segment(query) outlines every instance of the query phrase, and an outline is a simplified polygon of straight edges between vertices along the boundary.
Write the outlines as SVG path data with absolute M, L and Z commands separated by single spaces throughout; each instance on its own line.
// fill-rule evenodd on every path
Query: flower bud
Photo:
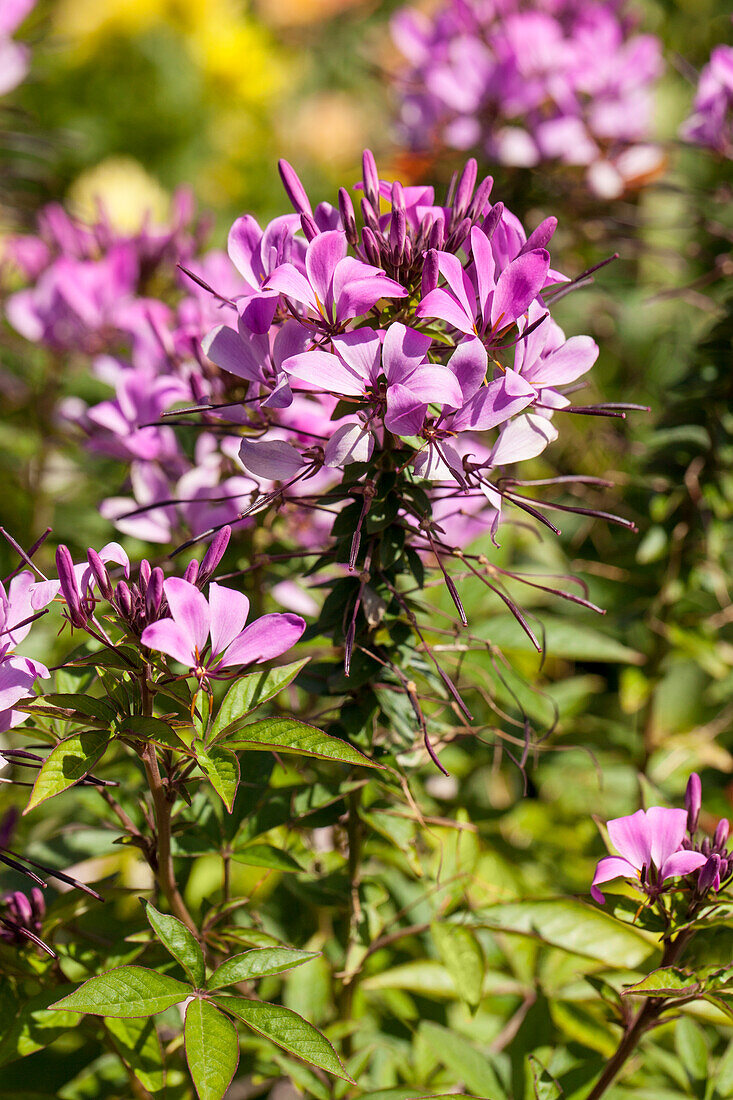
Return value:
M 145 595 L 147 587 L 151 574 L 151 568 L 150 564 L 146 559 L 142 559 L 139 568 L 139 575 L 138 582 L 141 595 Z
M 454 253 L 460 248 L 467 238 L 472 228 L 472 224 L 470 218 L 464 218 L 452 231 L 445 245 L 445 250 Z
M 312 215 L 307 213 L 302 213 L 300 217 L 302 230 L 306 239 L 309 243 L 320 235 L 320 231 Z
M 467 216 L 473 221 L 482 216 L 493 186 L 493 177 L 487 176 L 481 183 L 475 193 L 467 212 Z
M 375 266 L 380 267 L 382 262 L 378 241 L 376 236 L 369 226 L 364 226 L 362 230 L 362 245 L 368 262 Z
M 113 591 L 111 581 L 107 570 L 98 553 L 90 547 L 87 552 L 87 559 L 92 573 L 97 583 L 100 592 L 105 599 L 110 599 Z
M 160 567 L 156 567 L 152 571 L 147 587 L 146 594 L 146 607 L 148 619 L 152 620 L 157 616 L 162 602 L 163 594 L 164 576 L 163 571 Z
M 297 174 L 291 165 L 286 160 L 281 159 L 278 164 L 279 173 L 286 193 L 297 213 L 312 215 L 312 209 L 309 199 Z
M 80 595 L 74 571 L 73 560 L 68 549 L 65 545 L 60 545 L 56 552 L 56 562 L 61 591 L 67 606 L 70 620 L 75 627 L 86 627 L 87 617 L 82 608 Z
M 376 234 L 380 233 L 379 219 L 377 214 L 368 199 L 362 198 L 360 202 L 360 207 L 364 223 Z
M 199 585 L 211 576 L 221 561 L 225 552 L 231 536 L 231 527 L 227 525 L 217 532 L 209 545 L 200 565 L 198 575 Z
M 697 828 L 701 804 L 701 781 L 698 773 L 691 773 L 687 785 L 685 795 L 685 806 L 687 810 L 687 829 L 691 837 L 696 832 Z
M 194 558 L 188 565 L 184 574 L 184 579 L 192 584 L 196 584 L 197 579 L 199 572 L 199 563 Z
M 717 854 L 712 854 L 699 871 L 697 885 L 697 891 L 700 895 L 706 893 L 712 888 L 716 890 L 720 888 L 720 882 L 719 873 L 721 860 Z
M 378 211 L 380 202 L 380 197 L 379 178 L 375 159 L 371 150 L 365 149 L 362 156 L 363 186 L 364 194 L 369 203 Z
M 356 245 L 359 239 L 358 233 L 356 228 L 354 208 L 351 198 L 347 190 L 343 187 L 340 187 L 338 197 L 338 203 L 342 224 L 348 241 L 352 246 Z
M 124 581 L 119 581 L 115 589 L 115 602 L 123 618 L 130 620 L 132 613 L 132 598 L 128 584 Z
M 714 847 L 718 849 L 724 847 L 728 838 L 730 829 L 730 822 L 726 819 L 721 819 L 718 824 L 715 831 L 713 841 Z
M 15 891 L 9 900 L 9 908 L 13 911 L 18 923 L 27 926 L 33 921 L 33 912 L 31 904 L 26 895 L 19 891 Z
M 393 209 L 390 222 L 389 242 L 393 260 L 398 263 L 401 255 L 406 237 L 406 216 L 404 210 L 400 209 L 396 210 Z
M 391 190 L 391 202 L 394 214 L 395 211 L 400 211 L 405 212 L 406 206 L 403 185 L 398 181 L 394 181 Z
M 429 236 L 428 244 L 431 249 L 442 250 L 445 242 L 445 222 L 443 216 L 438 216 L 436 219 Z
M 504 203 L 498 202 L 491 209 L 482 223 L 481 228 L 489 240 L 491 240 L 498 225 L 501 220 L 504 213 Z
M 423 267 L 421 285 L 421 296 L 424 297 L 437 287 L 439 275 L 439 259 L 436 249 L 430 249 L 425 256 Z
M 465 215 L 472 199 L 477 177 L 477 163 L 474 157 L 468 159 L 457 185 L 453 207 L 453 221 L 457 224 Z
M 31 891 L 31 903 L 34 916 L 40 922 L 45 914 L 46 910 L 45 900 L 42 890 L 37 887 L 33 887 Z

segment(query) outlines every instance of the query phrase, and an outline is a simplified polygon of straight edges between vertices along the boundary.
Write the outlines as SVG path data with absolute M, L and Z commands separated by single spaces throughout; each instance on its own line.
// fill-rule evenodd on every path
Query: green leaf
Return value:
M 258 707 L 271 699 L 291 683 L 310 658 L 305 658 L 294 663 L 246 675 L 237 680 L 228 691 L 220 707 L 211 729 L 210 738 L 214 740 L 234 731 L 238 722 L 245 718 Z
M 616 968 L 623 967 L 634 969 L 655 950 L 655 940 L 639 930 L 618 920 L 598 908 L 570 898 L 558 898 L 508 903 L 489 907 L 475 914 L 479 926 L 515 932 L 533 937 L 543 942 L 605 963 Z
M 642 654 L 620 643 L 607 634 L 578 622 L 542 614 L 542 622 L 545 629 L 545 651 L 552 657 L 572 660 L 634 664 L 642 664 L 644 659 Z M 507 615 L 496 615 L 488 618 L 483 622 L 479 621 L 472 625 L 474 633 L 486 638 L 505 652 L 535 653 L 534 647 L 514 617 Z
M 719 1062 L 717 1067 L 717 1071 L 714 1077 L 715 1085 L 715 1095 L 723 1100 L 733 1095 L 733 1041 L 728 1045 Z
M 313 958 L 318 957 L 319 953 L 287 948 L 262 948 L 245 952 L 232 957 L 219 966 L 210 977 L 207 984 L 208 990 L 215 990 L 241 981 L 258 979 L 265 976 L 277 974 L 299 966 Z
M 254 1000 L 218 996 L 213 999 L 217 1005 L 243 1022 L 254 1031 L 307 1062 L 349 1082 L 355 1084 L 344 1068 L 334 1048 L 322 1033 L 296 1013 L 281 1006 Z
M 530 1053 L 528 1060 L 531 1070 L 535 1100 L 559 1100 L 563 1093 L 562 1088 L 537 1057 Z
M 699 1025 L 687 1016 L 683 1016 L 676 1022 L 675 1033 L 675 1045 L 678 1056 L 691 1079 L 705 1082 L 708 1078 L 708 1062 L 709 1054 L 707 1042 L 704 1034 Z
M 233 851 L 231 857 L 234 861 L 245 865 L 265 867 L 284 872 L 302 872 L 303 868 L 290 853 L 270 845 L 262 844 L 252 844 Z
M 56 996 L 56 992 L 43 991 L 24 1004 L 17 1005 L 11 997 L 5 993 L 2 998 L 2 1014 L 3 1034 L 0 1043 L 0 1066 L 29 1055 L 48 1046 L 64 1032 L 77 1026 L 82 1017 L 77 1013 L 55 1011 L 49 1008 L 49 1002 Z
M 165 1074 L 161 1044 L 152 1019 L 131 1019 L 107 1018 L 104 1022 L 120 1057 L 147 1091 L 154 1093 L 162 1090 L 165 1085 Z
M 683 997 L 692 995 L 701 991 L 704 983 L 696 980 L 688 971 L 672 967 L 654 970 L 639 982 L 625 988 L 622 992 L 622 996 L 669 997 Z
M 200 767 L 209 780 L 226 807 L 231 814 L 234 801 L 240 780 L 240 768 L 239 761 L 235 753 L 218 745 L 207 749 L 201 741 L 196 741 L 193 746 L 197 761 Z
M 177 918 L 171 915 L 161 913 L 149 903 L 145 903 L 146 917 L 160 941 L 186 972 L 196 988 L 203 988 L 205 984 L 205 961 L 200 945 L 190 930 Z
M 438 952 L 446 968 L 452 976 L 459 994 L 472 1008 L 480 1004 L 484 973 L 484 958 L 481 948 L 474 935 L 468 928 L 457 924 L 434 922 L 431 926 L 431 933 Z
M 61 793 L 76 784 L 92 770 L 102 757 L 109 742 L 109 733 L 96 730 L 88 730 L 73 734 L 57 744 L 46 759 L 37 775 L 29 801 L 23 812 L 25 814 L 50 798 Z
M 87 694 L 49 693 L 43 695 L 41 704 L 52 707 L 73 710 L 84 715 L 88 719 L 94 719 L 102 726 L 108 726 L 116 720 L 117 713 L 113 706 L 104 699 L 93 697 Z
M 184 983 L 135 964 L 114 969 L 106 973 L 88 979 L 79 988 L 50 1007 L 57 1010 L 73 1011 L 87 1014 L 120 1018 L 130 1018 L 151 1016 L 185 1000 L 191 993 L 190 987 Z
M 200 1100 L 221 1100 L 231 1083 L 239 1061 L 239 1041 L 234 1024 L 209 1002 L 194 998 L 187 1006 L 184 1029 L 184 1040 L 187 1063 Z
M 357 749 L 340 739 L 326 734 L 314 727 L 288 718 L 270 718 L 252 724 L 228 737 L 225 741 L 229 747 L 244 750 L 269 750 L 284 753 L 291 753 L 354 765 L 381 768 L 379 764 L 371 760 Z
M 506 1100 L 507 1095 L 491 1063 L 486 1056 L 478 1051 L 470 1042 L 455 1031 L 434 1023 L 423 1021 L 419 1030 L 432 1044 L 437 1056 L 455 1079 L 455 1085 L 460 1082 L 477 1095 L 496 1100 Z

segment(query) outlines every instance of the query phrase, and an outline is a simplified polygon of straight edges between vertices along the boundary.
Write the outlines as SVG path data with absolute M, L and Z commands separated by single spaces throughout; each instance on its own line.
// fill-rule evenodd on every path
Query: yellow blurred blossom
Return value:
M 258 0 L 257 7 L 258 12 L 266 22 L 276 26 L 297 26 L 316 22 L 341 14 L 348 9 L 356 9 L 365 7 L 369 0 Z M 370 7 L 374 6 L 373 0 L 371 0 Z
M 139 230 L 147 218 L 152 225 L 164 224 L 168 220 L 170 205 L 169 195 L 135 158 L 123 156 L 115 156 L 82 173 L 71 186 L 68 195 L 69 205 L 72 212 L 84 221 L 93 221 L 97 216 L 100 202 L 115 230 L 122 233 L 133 233 Z

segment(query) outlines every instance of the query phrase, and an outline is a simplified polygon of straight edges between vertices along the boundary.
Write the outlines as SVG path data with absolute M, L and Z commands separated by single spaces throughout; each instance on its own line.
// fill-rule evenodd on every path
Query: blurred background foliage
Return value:
M 602 921 L 581 945 L 578 930 L 589 917 L 568 906 L 546 924 L 539 909 L 506 918 L 508 931 L 498 931 L 484 911 L 498 902 L 587 892 L 594 859 L 604 850 L 592 818 L 631 813 L 642 799 L 679 800 L 690 769 L 702 772 L 709 827 L 733 805 L 733 617 L 729 590 L 733 552 L 733 294 L 732 168 L 674 139 L 692 99 L 691 75 L 718 41 L 730 41 L 730 9 L 725 0 L 640 0 L 632 5 L 642 27 L 662 37 L 668 69 L 658 92 L 657 119 L 668 157 L 667 174 L 608 207 L 593 200 L 567 172 L 496 169 L 494 193 L 532 227 L 550 213 L 559 218 L 552 259 L 572 275 L 618 251 L 592 287 L 565 298 L 555 315 L 568 334 L 590 332 L 602 347 L 588 397 L 650 405 L 625 421 L 569 418 L 557 443 L 535 465 L 534 476 L 575 471 L 610 478 L 618 486 L 601 503 L 635 520 L 639 535 L 567 515 L 561 542 L 508 526 L 492 562 L 538 573 L 577 572 L 606 614 L 603 620 L 526 590 L 515 592 L 545 626 L 548 656 L 541 662 L 514 621 L 477 581 L 460 581 L 474 636 L 500 647 L 511 668 L 488 650 L 461 658 L 477 727 L 470 731 L 436 713 L 449 779 L 427 769 L 410 772 L 411 804 L 396 790 L 372 779 L 363 798 L 362 928 L 349 930 L 349 886 L 341 837 L 343 794 L 326 768 L 277 766 L 251 776 L 255 789 L 317 790 L 321 803 L 303 829 L 284 823 L 264 838 L 293 852 L 307 870 L 301 876 L 239 865 L 234 887 L 253 902 L 241 918 L 325 955 L 268 991 L 344 1040 L 337 974 L 367 950 L 369 957 L 351 1006 L 361 1031 L 351 1042 L 353 1073 L 362 1054 L 367 1093 L 398 1099 L 459 1084 L 480 1097 L 531 1096 L 543 1063 L 571 1097 L 581 1095 L 615 1038 L 583 973 L 624 980 L 650 955 L 643 936 L 614 941 Z M 295 163 L 312 197 L 334 201 L 337 186 L 357 179 L 361 148 L 372 146 L 385 176 L 447 184 L 457 158 L 439 149 L 431 160 L 407 156 L 395 142 L 387 74 L 398 62 L 387 31 L 393 0 L 42 0 L 26 26 L 34 57 L 31 77 L 2 109 L 13 196 L 0 216 L 6 228 L 28 225 L 39 202 L 61 198 L 83 215 L 99 195 L 120 227 L 133 228 L 148 208 L 164 219 L 173 188 L 189 183 L 202 209 L 214 213 L 211 243 L 222 247 L 232 217 L 249 210 L 264 221 L 287 208 L 275 167 L 279 155 Z M 84 389 L 84 363 L 71 356 L 60 371 L 6 328 L 0 358 L 6 413 L 0 426 L 1 522 L 27 545 L 48 522 L 76 551 L 113 536 L 94 509 L 115 464 L 78 453 L 53 420 L 57 397 Z M 716 1098 L 733 1095 L 728 1023 L 708 1008 L 657 1031 L 644 1067 L 611 1095 L 655 1100 L 702 1093 L 722 1055 Z M 92 814 L 72 833 L 61 809 L 49 813 L 29 850 L 77 863 L 103 857 L 123 873 L 119 907 L 106 909 L 109 940 L 122 945 L 141 866 L 130 851 L 113 855 Z M 101 1062 L 89 1079 L 87 1038 L 81 1033 L 56 1050 L 4 1068 L 6 1091 L 47 1088 L 50 1073 L 63 1100 L 121 1094 Z M 431 923 L 450 915 L 475 930 L 482 985 L 479 1008 L 450 967 Z M 186 897 L 204 905 L 218 874 L 215 857 L 192 858 Z M 321 1081 L 286 1058 L 290 1078 L 307 1095 L 328 1096 Z M 392 702 L 394 726 L 413 734 L 410 712 Z M 53 652 L 56 642 L 40 623 L 36 657 Z M 438 587 L 429 595 L 437 614 L 455 614 Z M 528 723 L 533 743 L 523 771 L 501 749 L 522 759 Z M 283 1066 L 271 1060 L 264 1075 L 276 1082 Z M 726 930 L 717 944 L 727 963 L 730 953 Z M 233 551 L 232 568 L 246 565 L 245 551 Z M 186 1093 L 171 1077 L 169 1095 Z

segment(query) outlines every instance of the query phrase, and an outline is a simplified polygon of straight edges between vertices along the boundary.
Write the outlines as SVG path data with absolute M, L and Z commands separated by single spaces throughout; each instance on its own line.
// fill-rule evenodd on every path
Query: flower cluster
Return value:
M 701 784 L 698 774 L 690 775 L 686 792 L 686 809 L 655 807 L 609 821 L 607 827 L 609 840 L 619 854 L 605 857 L 598 862 L 590 891 L 595 901 L 603 904 L 605 899 L 598 885 L 620 878 L 628 879 L 652 901 L 671 889 L 670 880 L 697 874 L 694 883 L 694 898 L 702 898 L 711 890 L 718 892 L 731 875 L 730 855 L 726 847 L 730 827 L 727 820 L 720 820 L 712 840 L 696 841 L 701 803 Z
M 619 9 L 619 0 L 535 0 L 531 5 L 518 0 L 446 0 L 432 16 L 407 7 L 393 19 L 393 38 L 408 63 L 396 79 L 402 99 L 400 124 L 409 143 L 420 150 L 441 144 L 461 150 L 481 148 L 488 158 L 509 165 L 530 166 L 549 161 L 586 167 L 588 184 L 600 197 L 611 198 L 660 170 L 662 152 L 650 143 L 653 85 L 661 70 L 661 48 L 655 36 L 635 34 Z
M 733 157 L 733 46 L 719 45 L 713 49 L 708 64 L 702 69 L 694 100 L 692 113 L 680 129 L 680 135 L 685 141 L 709 148 L 728 158 Z
M 0 96 L 10 92 L 24 80 L 28 71 L 30 54 L 27 46 L 14 40 L 13 35 L 34 7 L 37 0 L 4 0 L 0 9 Z
M 101 511 L 121 531 L 155 543 L 165 543 L 234 518 L 248 502 L 255 483 L 238 475 L 235 458 L 237 441 L 219 437 L 213 417 L 198 439 L 193 460 L 161 417 L 175 405 L 199 405 L 205 392 L 215 401 L 225 396 L 200 352 L 200 339 L 219 316 L 219 306 L 197 281 L 175 269 L 183 266 L 199 279 L 210 278 L 229 293 L 240 293 L 244 287 L 227 257 L 218 251 L 199 256 L 205 235 L 203 223 L 195 221 L 191 196 L 184 189 L 174 196 L 170 223 L 164 227 L 146 223 L 136 234 L 119 234 L 101 208 L 95 225 L 81 224 L 56 203 L 41 211 L 37 236 L 16 236 L 4 241 L 4 259 L 31 284 L 7 297 L 7 319 L 23 337 L 48 348 L 67 364 L 69 354 L 83 356 L 97 378 L 112 389 L 112 397 L 90 407 L 75 397 L 62 403 L 60 414 L 80 430 L 89 449 L 128 464 L 131 496 L 115 496 L 102 503 Z
M 602 412 L 572 405 L 566 393 L 592 366 L 599 351 L 590 336 L 567 338 L 550 316 L 551 289 L 570 280 L 552 268 L 548 248 L 557 220 L 548 218 L 529 235 L 502 202 L 491 203 L 492 178 L 478 182 L 476 161 L 470 160 L 443 203 L 437 202 L 432 188 L 381 181 L 371 152 L 366 151 L 359 185 L 362 228 L 358 229 L 351 195 L 342 187 L 337 208 L 322 204 L 314 210 L 292 166 L 281 161 L 281 176 L 297 215 L 278 218 L 263 230 L 248 216 L 236 220 L 229 234 L 229 255 L 247 283 L 246 293 L 230 303 L 228 317 L 207 334 L 202 346 L 209 360 L 247 386 L 240 459 L 251 476 L 279 485 L 276 495 L 305 494 L 304 485 L 319 490 L 352 463 L 359 478 L 387 469 L 426 485 L 437 510 L 459 498 L 461 511 L 480 516 L 484 529 L 497 530 L 503 498 L 512 496 L 499 482 L 506 466 L 539 455 L 558 433 L 553 420 L 560 411 Z M 404 522 L 418 525 L 427 518 L 405 507 Z
M 0 732 L 9 729 L 24 719 L 25 715 L 13 709 L 15 704 L 28 694 L 37 677 L 48 678 L 50 671 L 40 662 L 17 654 L 14 649 L 25 640 L 34 622 L 54 597 L 53 585 L 36 582 L 31 571 L 21 571 L 4 584 L 0 581 Z

